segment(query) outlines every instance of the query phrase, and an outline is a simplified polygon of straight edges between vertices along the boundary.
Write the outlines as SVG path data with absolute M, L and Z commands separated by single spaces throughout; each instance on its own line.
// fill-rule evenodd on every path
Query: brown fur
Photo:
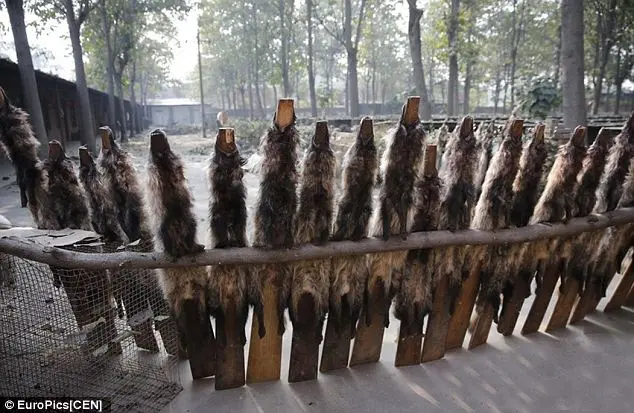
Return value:
M 318 142 L 315 136 L 306 151 L 303 163 L 298 211 L 295 217 L 295 244 L 307 243 L 322 244 L 328 240 L 332 222 L 334 190 L 335 157 L 330 147 L 329 138 L 325 136 Z M 299 262 L 294 265 L 289 306 L 289 315 L 295 330 L 307 332 L 315 332 L 321 341 L 321 332 L 326 313 L 328 309 L 331 266 L 330 260 L 312 260 Z M 313 313 L 308 315 L 300 310 L 300 300 L 307 294 L 312 297 Z
M 409 336 L 419 333 L 413 329 L 422 327 L 424 318 L 431 310 L 432 302 L 434 263 L 431 257 L 433 250 L 413 250 L 408 253 L 406 264 L 403 271 L 403 277 L 397 289 L 394 312 L 395 317 L 402 321 L 402 326 L 409 330 L 404 333 Z M 415 190 L 415 210 L 411 232 L 435 231 L 438 227 L 441 183 L 434 168 L 433 172 L 425 175 L 417 182 Z
M 241 156 L 237 147 L 232 153 L 227 153 L 216 143 L 208 172 L 208 179 L 211 196 L 209 210 L 209 218 L 212 244 L 213 248 L 246 247 L 246 222 L 247 218 L 246 199 L 246 189 L 243 182 L 243 170 L 244 160 Z M 226 266 L 213 266 L 209 268 L 209 283 L 207 291 L 207 302 L 211 315 L 217 319 L 226 317 L 233 305 L 239 322 L 239 331 L 231 332 L 217 330 L 220 343 L 227 344 L 228 335 L 233 334 L 240 339 L 243 346 L 246 342 L 245 327 L 247 321 L 249 304 L 254 305 L 254 314 L 258 317 L 260 338 L 266 334 L 263 315 L 263 298 L 259 289 L 253 287 L 255 283 L 249 283 L 249 270 L 248 266 L 230 265 Z
M 418 177 L 418 172 L 422 163 L 425 134 L 421 123 L 417 122 L 405 127 L 403 114 L 396 129 L 390 133 L 389 140 L 381 161 L 383 180 L 379 196 L 380 204 L 372 219 L 371 228 L 371 236 L 388 239 L 390 235 L 399 234 L 404 238 L 407 233 L 408 222 L 413 205 L 414 186 Z M 389 306 L 395 292 L 393 282 L 395 277 L 398 279 L 408 253 L 407 252 L 396 252 L 377 254 L 368 254 L 367 261 L 369 276 L 367 287 L 369 292 L 377 282 L 382 283 L 386 295 L 388 306 L 385 310 L 385 327 L 389 325 Z
M 513 183 L 513 204 L 510 218 L 511 224 L 517 227 L 527 226 L 537 200 L 539 184 L 541 180 L 547 155 L 546 144 L 544 139 L 536 139 L 534 136 L 524 147 L 520 161 L 518 172 Z
M 460 136 L 460 131 L 469 120 L 466 116 L 454 131 L 448 143 L 439 174 L 443 185 L 440 200 L 440 213 L 438 229 L 454 231 L 469 228 L 471 220 L 471 211 L 474 204 L 475 194 L 473 185 L 477 159 L 475 148 L 476 142 L 473 131 L 465 131 L 465 136 Z M 463 279 L 462 268 L 467 248 L 461 247 L 448 247 L 448 248 L 434 252 L 436 273 L 436 278 L 446 276 L 450 277 L 450 302 L 455 302 Z
M 137 174 L 129 154 L 118 145 L 110 130 L 110 150 L 103 147 L 97 161 L 103 173 L 104 183 L 111 193 L 117 208 L 119 222 L 131 242 L 142 238 L 144 242 L 150 238 L 147 218 L 145 213 L 142 190 L 138 182 Z
M 164 251 L 175 258 L 201 252 L 205 247 L 196 242 L 196 221 L 192 211 L 192 197 L 188 189 L 181 158 L 169 149 L 169 144 L 165 148 L 151 149 L 148 165 L 148 174 L 147 183 L 149 204 L 155 237 L 155 249 Z M 205 293 L 207 286 L 207 271 L 205 267 L 189 267 L 185 268 L 173 268 L 157 270 L 164 295 L 176 315 L 180 314 L 180 305 L 183 300 L 193 299 L 198 301 L 201 311 L 205 310 Z M 156 130 L 151 135 L 165 135 L 160 131 Z
M 263 156 L 259 197 L 254 218 L 255 228 L 254 246 L 271 249 L 290 248 L 293 244 L 293 225 L 297 204 L 297 198 L 296 189 L 298 177 L 297 168 L 297 158 L 298 132 L 294 123 L 283 129 L 274 124 L 262 138 L 260 152 Z M 279 293 L 279 315 L 278 332 L 281 336 L 285 330 L 283 314 L 289 297 L 292 272 L 288 264 L 262 265 L 253 269 L 250 280 L 253 284 L 254 291 L 262 291 L 262 283 L 274 283 Z
M 373 136 L 365 138 L 358 134 L 355 142 L 346 153 L 344 160 L 344 170 L 342 176 L 342 193 L 338 203 L 337 215 L 332 238 L 335 241 L 349 240 L 358 241 L 366 236 L 369 222 L 372 212 L 372 190 L 378 165 L 377 152 Z M 341 313 L 346 312 L 350 317 L 353 331 L 360 314 L 363 302 L 368 273 L 364 256 L 352 256 L 343 258 L 333 258 L 332 263 L 329 314 L 329 319 L 334 320 L 337 328 L 341 328 Z
M 80 162 L 79 176 L 81 181 L 87 192 L 92 214 L 91 215 L 92 224 L 96 232 L 103 235 L 106 241 L 119 241 L 127 244 L 129 240 L 125 232 L 118 221 L 118 214 L 116 206 L 108 190 L 103 181 L 103 177 L 101 173 L 98 169 L 92 157 L 85 148 L 79 150 L 86 150 L 85 161 Z
M 619 135 L 615 137 L 614 145 L 610 148 L 606 165 L 601 178 L 599 186 L 596 192 L 596 203 L 594 207 L 594 212 L 599 213 L 603 213 L 615 209 L 622 193 L 622 186 L 625 180 L 629 165 L 630 160 L 634 154 L 634 113 L 632 113 Z
M 585 216 L 591 213 L 596 201 L 596 191 L 601 179 L 611 141 L 612 140 L 607 138 L 607 134 L 600 132 L 596 139 L 588 149 L 582 165 L 581 171 L 578 173 L 575 194 L 575 216 Z
M 493 141 L 495 137 L 496 130 L 495 129 L 495 122 L 494 120 L 486 127 L 482 124 L 479 126 L 476 141 L 477 166 L 474 178 L 474 183 L 475 199 L 478 199 L 482 190 L 482 186 L 484 182 L 489 164 L 493 155 L 492 151 Z
M 20 190 L 21 202 L 22 207 L 28 207 L 35 224 L 40 228 L 45 228 L 46 214 L 50 208 L 48 204 L 47 177 L 43 169 L 43 165 L 38 156 L 39 142 L 34 135 L 28 119 L 28 114 L 21 109 L 12 105 L 2 88 L 0 88 L 0 146 L 12 161 L 15 169 Z
M 473 220 L 470 226 L 474 229 L 491 231 L 497 229 L 502 229 L 510 226 L 510 215 L 513 204 L 513 185 L 519 166 L 519 162 L 522 151 L 522 145 L 521 136 L 512 136 L 508 130 L 487 172 L 481 195 L 476 206 Z M 480 268 L 481 272 L 481 286 L 476 311 L 480 312 L 485 303 L 492 303 L 496 322 L 500 301 L 500 295 L 508 274 L 504 257 L 508 251 L 505 246 L 489 247 L 474 247 L 470 249 L 470 266 L 477 265 L 478 261 L 482 263 Z

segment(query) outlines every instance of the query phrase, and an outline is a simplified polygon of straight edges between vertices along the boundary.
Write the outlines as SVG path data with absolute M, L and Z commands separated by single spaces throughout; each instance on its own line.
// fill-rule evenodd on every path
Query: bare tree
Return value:
M 36 135 L 41 144 L 40 150 L 43 157 L 46 152 L 48 139 L 43 116 L 35 74 L 31 53 L 25 26 L 23 0 L 6 0 L 6 5 L 9 16 L 12 29 L 20 76 L 23 90 L 26 109 L 30 115 L 30 119 Z
M 583 0 L 561 0 L 560 4 L 561 12 L 562 42 L 562 80 L 564 123 L 565 127 L 572 128 L 578 125 L 587 125 L 587 119 L 584 84 L 584 22 L 583 18 L 584 8 Z
M 308 75 L 309 89 L 311 105 L 311 113 L 312 117 L 317 117 L 317 104 L 315 84 L 314 64 L 313 59 L 314 59 L 313 36 L 313 0 L 306 0 L 307 21 L 308 63 L 307 67 Z
M 457 97 L 458 73 L 457 46 L 457 34 L 459 23 L 458 16 L 459 18 L 460 0 L 451 0 L 451 11 L 447 26 L 447 35 L 449 46 L 449 70 L 447 107 L 448 115 L 452 116 L 456 114 Z
M 407 0 L 409 11 L 408 38 L 409 38 L 410 53 L 413 67 L 413 72 L 417 93 L 420 95 L 422 104 L 421 113 L 423 119 L 431 119 L 432 111 L 425 81 L 424 70 L 422 61 L 421 44 L 421 28 L 420 21 L 425 10 L 417 8 L 417 0 Z

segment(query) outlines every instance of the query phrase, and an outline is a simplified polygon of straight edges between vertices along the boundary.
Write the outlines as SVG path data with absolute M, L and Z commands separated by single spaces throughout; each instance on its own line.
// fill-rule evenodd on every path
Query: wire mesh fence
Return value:
M 80 396 L 108 398 L 113 412 L 158 412 L 182 390 L 177 367 L 178 356 L 182 353 L 177 331 L 154 275 L 154 270 L 101 270 L 69 269 L 54 267 L 6 254 L 0 254 L 0 378 L 0 395 L 12 397 Z M 117 245 L 87 244 L 63 248 L 83 252 L 121 252 Z M 138 250 L 151 250 L 152 246 L 147 244 L 127 248 Z

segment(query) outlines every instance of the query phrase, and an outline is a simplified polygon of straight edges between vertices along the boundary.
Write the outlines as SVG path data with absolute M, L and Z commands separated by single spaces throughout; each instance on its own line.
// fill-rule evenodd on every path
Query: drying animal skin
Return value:
M 44 229 L 46 224 L 41 221 L 52 221 L 46 216 L 50 210 L 48 203 L 47 178 L 43 169 L 43 165 L 38 156 L 39 143 L 34 134 L 28 119 L 28 114 L 20 108 L 12 105 L 4 90 L 0 86 L 0 146 L 11 160 L 16 171 L 18 185 L 20 189 L 21 203 L 22 207 L 28 207 L 32 217 L 38 228 Z
M 399 234 L 404 238 L 408 232 L 408 224 L 413 204 L 414 187 L 422 161 L 424 144 L 426 136 L 422 125 L 419 120 L 406 125 L 406 105 L 396 128 L 389 134 L 387 146 L 381 161 L 381 168 L 383 177 L 379 197 L 380 202 L 379 207 L 372 218 L 371 229 L 371 236 L 387 239 L 392 235 Z M 369 254 L 367 263 L 369 271 L 368 291 L 372 290 L 377 283 L 382 283 L 387 300 L 384 315 L 384 323 L 386 327 L 389 323 L 389 307 L 394 293 L 393 282 L 393 277 L 399 275 L 408 252 L 391 252 L 379 254 Z
M 245 163 L 235 143 L 232 131 L 225 130 L 218 134 L 208 173 L 208 179 L 211 196 L 209 208 L 209 218 L 213 248 L 246 247 L 246 222 L 247 218 L 246 197 L 246 189 L 243 182 L 243 172 L 242 167 Z M 265 332 L 261 294 L 260 290 L 251 291 L 248 287 L 253 285 L 248 280 L 248 267 L 240 265 L 224 265 L 209 267 L 208 303 L 211 315 L 217 319 L 222 318 L 219 323 L 223 324 L 228 313 L 235 312 L 238 320 L 237 331 L 227 332 L 219 328 L 216 334 L 222 345 L 227 344 L 228 334 L 239 338 L 242 345 L 246 343 L 245 327 L 248 315 L 248 305 L 253 304 L 255 314 L 260 321 L 260 337 L 264 336 Z
M 506 131 L 505 136 L 487 171 L 481 195 L 476 206 L 471 228 L 488 231 L 506 228 L 510 225 L 510 216 L 514 199 L 513 185 L 519 166 L 519 162 L 522 151 L 523 120 L 514 120 Z M 478 314 L 482 311 L 483 306 L 489 303 L 493 308 L 493 320 L 497 322 L 497 315 L 500 303 L 500 294 L 509 273 L 504 258 L 507 252 L 506 246 L 486 247 L 475 246 L 470 249 L 469 260 L 473 266 L 480 261 L 481 285 L 476 310 Z
M 322 244 L 328 240 L 332 223 L 333 210 L 335 157 L 330 146 L 329 134 L 326 122 L 317 122 L 315 133 L 304 155 L 298 209 L 295 219 L 295 243 L 298 245 L 307 243 Z M 294 327 L 300 334 L 314 331 L 317 336 L 317 343 L 321 342 L 321 332 L 328 306 L 331 264 L 329 260 L 313 260 L 296 263 L 293 267 L 289 311 L 289 315 Z
M 260 151 L 263 157 L 261 172 L 262 176 L 255 216 L 255 229 L 254 246 L 269 249 L 290 248 L 293 244 L 293 227 L 294 217 L 297 207 L 297 199 L 296 188 L 298 179 L 297 164 L 297 148 L 299 140 L 298 132 L 295 126 L 295 114 L 293 118 L 291 124 L 285 127 L 281 127 L 277 124 L 272 125 L 262 139 Z M 279 295 L 278 322 L 278 334 L 282 335 L 285 329 L 284 322 L 284 312 L 290 291 L 290 287 L 292 275 L 289 265 L 279 265 L 269 266 L 263 265 L 254 270 L 250 281 L 258 291 L 263 291 L 263 283 L 273 283 Z
M 432 305 L 433 276 L 434 272 L 432 255 L 434 250 L 427 249 L 423 250 L 413 250 L 408 252 L 406 264 L 403 271 L 403 277 L 397 289 L 395 299 L 394 316 L 401 321 L 401 328 L 405 328 L 404 336 L 412 336 L 418 334 L 422 331 L 423 321 L 426 315 L 431 311 Z M 441 185 L 435 164 L 435 155 L 430 157 L 426 154 L 423 174 L 417 182 L 415 187 L 414 208 L 415 209 L 411 231 L 416 232 L 436 230 L 438 226 Z M 429 144 L 426 151 L 430 151 Z
M 440 213 L 438 229 L 454 231 L 468 229 L 470 225 L 475 192 L 473 184 L 477 161 L 477 154 L 475 150 L 476 141 L 473 131 L 473 118 L 467 115 L 454 131 L 448 143 L 439 174 L 443 186 L 440 201 Z M 460 290 L 463 279 L 462 268 L 466 251 L 465 247 L 449 247 L 434 253 L 436 270 L 435 275 L 437 284 L 439 277 L 449 277 L 449 295 L 450 311 L 453 312 L 455 301 Z
M 479 198 L 489 165 L 493 155 L 493 141 L 496 135 L 495 120 L 492 120 L 490 124 L 485 127 L 483 123 L 481 123 L 478 129 L 478 133 L 476 139 L 477 165 L 474 181 L 475 199 Z
M 357 241 L 366 237 L 368 226 L 372 213 L 372 193 L 378 162 L 373 130 L 370 118 L 364 118 L 361 122 L 361 126 L 355 142 L 346 153 L 344 159 L 344 171 L 342 175 L 342 193 L 339 200 L 332 241 L 348 240 Z M 329 313 L 328 322 L 334 322 L 336 329 L 341 330 L 342 313 L 346 313 L 351 323 L 350 329 L 353 333 L 362 307 L 368 274 L 364 256 L 352 256 L 340 258 L 333 258 L 332 264 Z
M 117 208 L 112 199 L 110 192 L 103 182 L 103 177 L 87 148 L 83 145 L 79 150 L 80 165 L 79 174 L 82 183 L 87 192 L 92 214 L 91 213 L 92 224 L 96 232 L 104 236 L 105 241 L 118 241 L 127 244 L 129 240 L 125 232 L 118 221 L 117 212 Z
M 609 151 L 608 158 L 596 194 L 596 203 L 594 207 L 594 212 L 599 213 L 603 213 L 615 209 L 622 193 L 623 185 L 628 169 L 630 160 L 634 154 L 634 113 L 632 113 L 623 128 L 620 134 L 615 137 L 614 143 Z

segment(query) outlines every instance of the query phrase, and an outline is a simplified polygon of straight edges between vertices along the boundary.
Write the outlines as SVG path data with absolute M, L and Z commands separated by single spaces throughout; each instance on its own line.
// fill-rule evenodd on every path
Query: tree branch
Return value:
M 329 29 L 323 19 L 315 12 L 314 17 L 318 20 L 320 24 L 327 33 L 343 46 L 345 47 L 345 43 L 343 39 L 343 35 L 334 31 Z
M 302 261 L 372 253 L 381 253 L 417 249 L 440 248 L 450 246 L 479 245 L 507 245 L 558 237 L 571 237 L 584 232 L 596 231 L 610 227 L 634 223 L 634 208 L 623 208 L 604 214 L 572 219 L 566 224 L 543 225 L 539 224 L 521 228 L 490 231 L 465 230 L 456 232 L 442 231 L 422 232 L 411 234 L 404 241 L 399 236 L 395 236 L 386 241 L 376 238 L 367 239 L 357 242 L 347 241 L 327 243 L 323 246 L 305 245 L 291 250 L 267 250 L 252 248 L 208 249 L 199 254 L 176 259 L 162 252 L 145 253 L 131 252 L 109 253 L 105 254 L 75 252 L 52 247 L 46 247 L 24 238 L 0 238 L 0 252 L 26 259 L 60 267 L 82 269 L 158 268 L 236 264 L 258 264 Z
M 366 0 L 362 0 L 361 2 L 356 32 L 354 43 L 354 45 L 355 51 L 358 47 L 358 45 L 360 40 L 361 28 L 363 23 L 364 15 L 364 11 L 366 3 Z

